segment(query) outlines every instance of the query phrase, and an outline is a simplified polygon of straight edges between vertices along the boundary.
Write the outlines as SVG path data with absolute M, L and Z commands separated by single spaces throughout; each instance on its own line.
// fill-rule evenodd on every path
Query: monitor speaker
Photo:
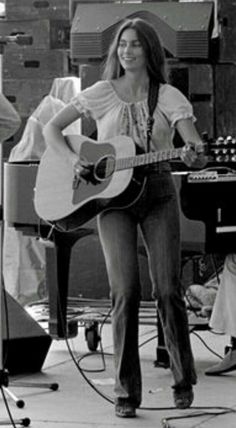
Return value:
M 34 373 L 40 371 L 42 367 L 52 341 L 51 337 L 43 329 L 29 314 L 26 310 L 5 291 L 2 292 L 2 311 L 1 315 L 2 323 L 2 360 L 2 366 L 7 369 L 10 375 L 22 373 Z

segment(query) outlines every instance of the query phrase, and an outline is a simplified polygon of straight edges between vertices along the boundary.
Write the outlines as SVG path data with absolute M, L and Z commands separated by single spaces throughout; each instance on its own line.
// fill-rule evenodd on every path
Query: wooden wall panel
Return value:
M 217 136 L 221 136 L 225 137 L 229 135 L 236 137 L 236 64 L 216 64 L 215 75 L 216 83 L 215 102 L 216 128 Z
M 235 62 L 236 58 L 236 5 L 235 1 L 229 0 L 218 0 L 218 20 L 220 25 L 219 40 L 219 62 Z
M 6 18 L 14 20 L 24 20 L 28 19 L 30 20 L 35 18 L 38 19 L 48 18 L 55 19 L 69 19 L 69 0 L 6 0 Z
M 69 73 L 68 65 L 68 54 L 66 50 L 54 50 L 34 49 L 30 49 L 18 51 L 9 51 L 7 48 L 3 60 L 3 79 L 49 79 L 53 79 L 56 77 L 63 77 Z
M 196 125 L 199 133 L 207 132 L 210 137 L 214 137 L 215 132 L 214 127 L 215 120 L 214 117 L 214 73 L 212 64 L 198 63 L 191 63 L 173 60 L 169 60 L 167 68 L 170 82 L 175 86 L 182 91 L 192 104 L 195 116 L 197 120 Z
M 17 51 L 37 49 L 69 49 L 70 29 L 70 25 L 69 20 L 62 20 L 36 19 L 32 20 L 24 20 L 20 21 L 10 20 L 2 20 L 0 27 L 0 35 L 10 36 L 16 34 L 28 35 L 32 37 L 32 45 L 20 45 L 16 43 L 9 44 L 6 48 L 7 51 Z
M 52 86 L 53 78 L 43 79 L 5 79 L 3 82 L 3 92 L 16 109 L 20 116 L 26 118 L 30 116 L 42 100 L 44 96 L 48 95 Z

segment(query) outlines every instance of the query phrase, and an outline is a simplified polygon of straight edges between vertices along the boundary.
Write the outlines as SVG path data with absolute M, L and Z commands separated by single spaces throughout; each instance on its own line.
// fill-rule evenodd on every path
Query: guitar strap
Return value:
M 152 133 L 153 125 L 154 123 L 153 114 L 157 104 L 159 89 L 159 85 L 158 85 L 151 80 L 150 82 L 148 96 L 148 102 L 149 116 L 147 120 L 147 152 L 151 151 L 150 150 L 150 144 Z

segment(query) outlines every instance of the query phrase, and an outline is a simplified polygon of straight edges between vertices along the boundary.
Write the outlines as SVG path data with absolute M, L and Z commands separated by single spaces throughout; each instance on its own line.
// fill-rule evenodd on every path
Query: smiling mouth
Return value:
M 125 61 L 133 61 L 136 59 L 134 58 L 130 58 L 132 57 L 126 58 L 123 57 L 122 59 Z

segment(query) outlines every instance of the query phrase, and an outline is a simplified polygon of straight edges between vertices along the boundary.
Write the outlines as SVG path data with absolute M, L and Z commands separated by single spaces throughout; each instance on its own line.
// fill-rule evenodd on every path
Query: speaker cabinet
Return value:
M 22 373 L 32 373 L 40 371 L 42 367 L 52 341 L 51 337 L 46 333 L 43 329 L 24 309 L 21 305 L 17 302 L 5 291 L 3 291 L 2 300 L 2 314 L 1 312 L 2 323 L 3 362 L 2 363 L 3 367 L 7 369 L 10 375 Z
M 236 5 L 235 1 L 231 0 L 218 0 L 218 6 L 217 15 L 220 27 L 219 42 L 219 62 L 228 62 L 235 63 L 236 57 Z

